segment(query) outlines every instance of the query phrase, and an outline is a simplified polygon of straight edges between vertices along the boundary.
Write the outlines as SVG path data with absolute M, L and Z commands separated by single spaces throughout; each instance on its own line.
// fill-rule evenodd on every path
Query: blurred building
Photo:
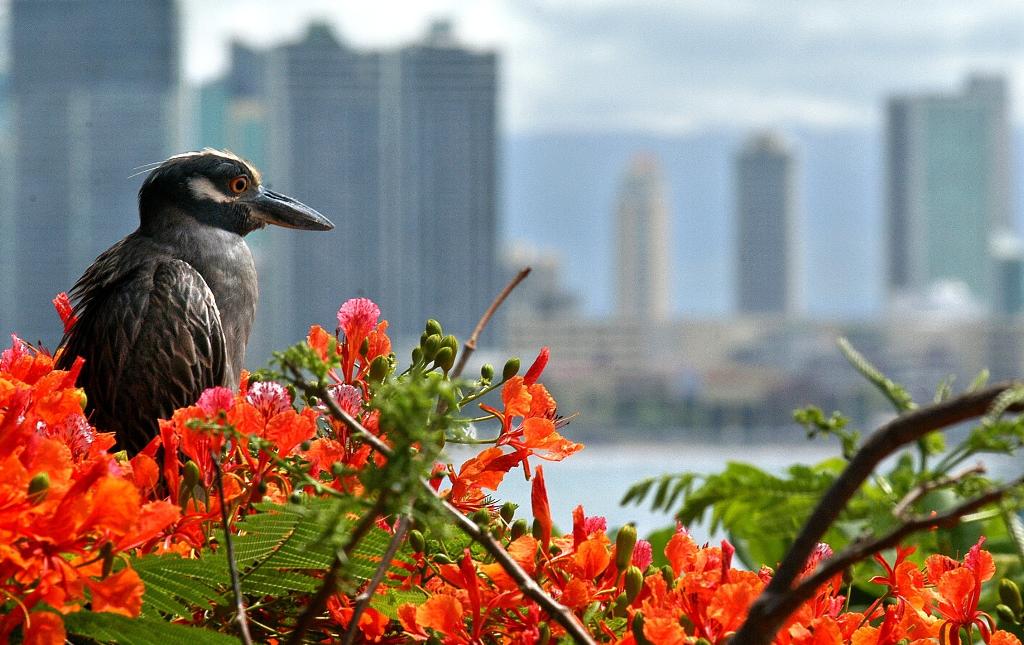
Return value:
M 918 295 L 936 283 L 962 283 L 974 298 L 990 308 L 994 306 L 996 279 L 990 248 L 994 233 L 1011 229 L 1011 147 L 1007 85 L 1002 77 L 971 76 L 960 93 L 894 97 L 888 102 L 886 140 L 888 273 L 887 280 L 891 296 Z
M 249 354 L 257 364 L 273 350 L 301 338 L 313 321 L 333 328 L 337 306 L 351 297 L 369 297 L 380 304 L 393 336 L 417 336 L 426 318 L 438 318 L 450 332 L 467 336 L 496 293 L 496 120 L 497 58 L 494 53 L 469 51 L 456 42 L 447 23 L 435 23 L 422 41 L 391 52 L 352 50 L 327 25 L 313 24 L 301 40 L 259 53 L 236 45 L 229 74 L 202 89 L 197 146 L 226 145 L 261 164 L 273 187 L 301 199 L 331 218 L 337 229 L 327 233 L 275 230 L 251 236 L 261 282 L 261 302 Z
M 501 311 L 509 325 L 513 326 L 531 323 L 536 320 L 562 320 L 580 316 L 578 296 L 565 285 L 562 258 L 557 252 L 541 250 L 525 244 L 516 244 L 505 250 L 502 257 L 502 273 L 510 279 L 525 267 L 530 267 L 531 271 L 528 278 L 520 284 L 502 307 Z
M 457 44 L 450 22 L 439 21 L 432 24 L 422 41 L 386 55 L 382 67 L 380 220 L 382 241 L 378 258 L 381 279 L 380 304 L 399 335 L 418 336 L 427 317 L 440 320 L 447 331 L 465 339 L 494 298 L 497 288 L 497 88 L 498 60 L 495 52 L 475 52 Z
M 178 103 L 179 69 L 177 12 L 174 0 L 12 0 L 10 7 L 11 119 L 11 168 L 7 169 L 5 191 L 13 217 L 12 237 L 18 241 L 13 256 L 4 255 L 1 273 L 14 283 L 13 300 L 0 306 L 0 325 L 32 340 L 44 339 L 52 346 L 60 335 L 60 325 L 50 301 L 56 291 L 69 288 L 98 253 L 138 226 L 136 194 L 141 180 L 129 177 L 138 166 L 162 160 L 175 149 L 179 138 Z
M 669 317 L 671 271 L 669 217 L 667 190 L 662 171 L 656 158 L 648 154 L 641 154 L 633 158 L 623 180 L 618 197 L 614 221 L 615 275 L 615 310 L 618 318 L 663 321 Z
M 795 162 L 791 152 L 780 136 L 773 133 L 761 133 L 750 138 L 737 155 L 735 182 L 738 235 L 736 249 L 738 309 L 741 314 L 784 314 L 794 309 L 796 244 L 795 217 Z

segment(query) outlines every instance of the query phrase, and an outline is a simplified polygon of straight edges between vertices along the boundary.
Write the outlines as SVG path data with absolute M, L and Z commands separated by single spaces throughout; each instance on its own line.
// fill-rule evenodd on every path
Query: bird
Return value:
M 117 447 L 134 456 L 159 433 L 158 419 L 169 418 L 175 409 L 194 404 L 206 389 L 217 386 L 234 389 L 238 386 L 258 297 L 256 269 L 244 236 L 268 225 L 317 231 L 333 230 L 334 224 L 316 210 L 292 198 L 269 190 L 254 166 L 228 151 L 206 149 L 172 156 L 153 168 L 138 191 L 139 227 L 96 258 L 70 290 L 73 318 L 57 348 L 57 368 L 70 369 L 78 356 L 84 359 L 77 384 L 86 391 L 86 416 L 97 429 L 116 433 Z

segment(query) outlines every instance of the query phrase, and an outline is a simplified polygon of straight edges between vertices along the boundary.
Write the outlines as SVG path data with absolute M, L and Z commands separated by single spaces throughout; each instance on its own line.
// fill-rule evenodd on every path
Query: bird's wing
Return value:
M 204 389 L 223 384 L 225 377 L 225 346 L 220 316 L 214 296 L 202 276 L 187 263 L 176 259 L 164 258 L 156 261 L 144 263 L 108 283 L 104 288 L 91 290 L 87 301 L 79 301 L 79 318 L 63 341 L 62 361 L 71 361 L 76 354 L 86 359 L 79 381 L 88 394 L 91 419 L 99 429 L 116 431 L 120 446 L 133 453 L 141 449 L 157 432 L 156 418 L 168 418 L 174 409 L 193 404 Z

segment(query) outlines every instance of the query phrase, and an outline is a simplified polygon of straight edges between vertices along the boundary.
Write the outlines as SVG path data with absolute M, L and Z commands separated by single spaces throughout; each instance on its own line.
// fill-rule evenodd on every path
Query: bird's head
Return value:
M 139 192 L 140 223 L 143 230 L 155 230 L 171 224 L 182 217 L 190 217 L 205 224 L 243 235 L 271 224 L 291 228 L 326 231 L 335 228 L 330 221 L 315 210 L 289 197 L 269 190 L 263 186 L 260 173 L 247 162 L 228 152 L 206 149 L 201 151 L 176 155 L 163 162 L 148 175 Z

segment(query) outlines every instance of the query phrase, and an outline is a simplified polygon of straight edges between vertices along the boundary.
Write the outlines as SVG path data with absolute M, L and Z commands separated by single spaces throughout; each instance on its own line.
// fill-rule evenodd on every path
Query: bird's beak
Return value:
M 266 189 L 261 185 L 248 196 L 244 196 L 240 200 L 249 205 L 252 216 L 266 223 L 289 228 L 324 231 L 331 230 L 335 227 L 332 222 L 314 209 L 292 198 Z

